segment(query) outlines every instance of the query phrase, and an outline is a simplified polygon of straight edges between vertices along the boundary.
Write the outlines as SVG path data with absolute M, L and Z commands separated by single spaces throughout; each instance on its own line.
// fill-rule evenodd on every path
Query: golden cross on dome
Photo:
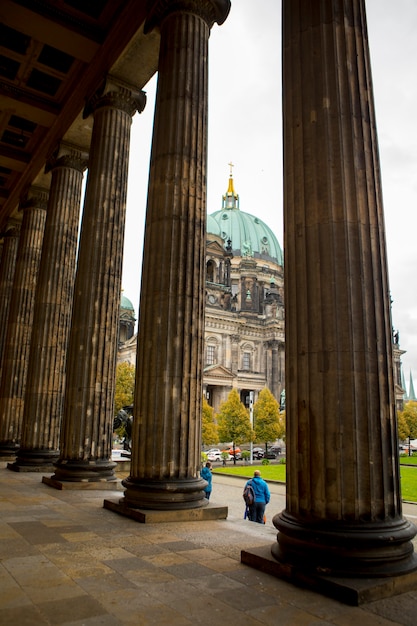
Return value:
M 232 177 L 232 169 L 234 166 L 235 165 L 231 162 L 228 163 L 228 164 L 230 168 L 230 177 Z

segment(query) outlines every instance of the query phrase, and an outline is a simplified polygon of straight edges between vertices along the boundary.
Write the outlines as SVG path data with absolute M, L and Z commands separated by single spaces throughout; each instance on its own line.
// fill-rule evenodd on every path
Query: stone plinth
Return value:
M 42 483 L 59 490 L 111 490 L 113 491 L 121 489 L 120 481 L 116 479 L 109 481 L 103 480 L 87 481 L 89 480 L 71 481 L 62 481 L 53 477 L 42 476 Z
M 128 506 L 121 500 L 104 500 L 103 507 L 124 516 L 129 517 L 141 523 L 187 522 L 196 521 L 208 521 L 213 520 L 226 519 L 228 514 L 228 507 L 209 504 L 204 508 L 180 510 L 149 510 L 133 508 Z
M 353 578 L 329 576 L 288 564 L 278 562 L 272 555 L 271 546 L 267 545 L 249 550 L 241 550 L 241 562 L 254 568 L 302 587 L 307 588 L 311 591 L 315 591 L 349 605 L 355 606 L 389 597 L 409 591 L 415 590 L 417 586 L 417 571 L 399 576 L 389 576 L 378 578 Z

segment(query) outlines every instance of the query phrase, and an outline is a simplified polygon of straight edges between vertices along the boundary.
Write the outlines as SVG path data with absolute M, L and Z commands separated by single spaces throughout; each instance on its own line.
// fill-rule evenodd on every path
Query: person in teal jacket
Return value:
M 205 466 L 201 470 L 200 474 L 203 479 L 207 481 L 207 485 L 204 489 L 206 499 L 209 501 L 212 490 L 212 479 L 211 464 L 210 462 L 206 462 Z
M 248 507 L 248 517 L 250 521 L 264 524 L 265 507 L 270 502 L 270 493 L 268 485 L 261 477 L 261 472 L 255 469 L 253 478 L 249 480 L 246 484 L 251 484 L 254 490 L 255 500 L 253 504 Z

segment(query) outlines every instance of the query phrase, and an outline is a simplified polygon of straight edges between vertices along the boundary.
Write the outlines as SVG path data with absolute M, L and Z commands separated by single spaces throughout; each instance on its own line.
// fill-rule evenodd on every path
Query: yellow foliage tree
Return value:
M 258 398 L 254 406 L 254 429 L 257 441 L 264 442 L 267 450 L 268 443 L 281 438 L 285 438 L 285 414 L 280 414 L 279 404 L 270 390 L 265 387 L 259 394 Z
M 122 407 L 133 405 L 135 381 L 135 367 L 131 363 L 125 362 L 117 364 L 116 371 L 115 393 L 114 406 L 114 415 L 116 415 Z
M 203 398 L 202 409 L 202 441 L 203 445 L 210 445 L 215 444 L 219 441 L 218 437 L 217 426 L 214 420 L 214 409 L 210 406 L 205 398 Z
M 398 425 L 398 433 L 400 440 L 413 439 L 417 438 L 417 401 L 410 401 L 405 403 L 403 411 L 398 413 L 398 417 L 397 421 Z
M 238 445 L 253 440 L 254 434 L 251 427 L 249 413 L 241 401 L 238 393 L 236 389 L 232 389 L 228 396 L 227 400 L 221 404 L 217 418 L 219 440 L 222 442 L 231 442 Z

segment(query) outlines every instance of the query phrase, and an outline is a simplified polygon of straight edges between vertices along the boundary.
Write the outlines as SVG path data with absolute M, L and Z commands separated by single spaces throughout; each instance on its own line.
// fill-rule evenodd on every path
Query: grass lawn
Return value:
M 417 502 L 417 469 L 414 467 L 410 467 L 400 466 L 401 483 L 401 487 L 402 499 L 414 502 Z
M 417 465 L 417 455 L 410 455 L 412 456 L 404 455 L 400 455 L 399 460 L 400 458 L 400 464 L 409 465 Z
M 231 466 L 215 468 L 213 472 L 217 474 L 224 474 L 251 478 L 255 469 L 260 469 L 262 477 L 266 480 L 273 480 L 285 482 L 286 476 L 286 466 L 283 464 L 272 464 L 268 465 L 255 464 L 251 465 Z M 402 464 L 400 468 L 401 478 L 401 482 L 402 498 L 408 501 L 417 502 L 417 468 L 413 467 L 407 467 Z M 417 457 L 409 457 L 414 460 L 413 464 L 417 465 Z M 402 463 L 408 462 L 408 457 L 404 462 L 405 457 L 401 458 Z
M 214 473 L 226 474 L 231 475 L 252 478 L 255 469 L 259 469 L 263 478 L 266 480 L 276 480 L 281 482 L 285 482 L 286 476 L 286 464 L 277 464 L 263 465 L 259 463 L 251 465 L 244 465 L 236 466 L 232 465 L 224 467 L 220 467 L 213 470 Z

